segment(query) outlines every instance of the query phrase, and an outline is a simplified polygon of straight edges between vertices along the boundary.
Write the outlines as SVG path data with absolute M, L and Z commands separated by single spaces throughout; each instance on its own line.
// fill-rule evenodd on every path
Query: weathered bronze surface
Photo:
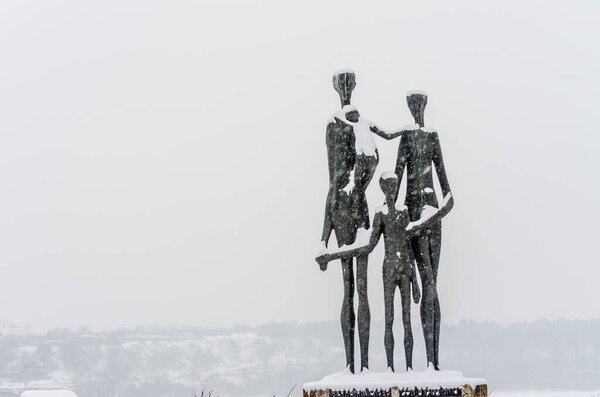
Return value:
M 396 174 L 390 172 L 383 175 L 380 179 L 380 186 L 386 198 L 386 205 L 378 208 L 375 215 L 368 244 L 352 249 L 341 249 L 336 252 L 319 256 L 316 261 L 321 265 L 326 265 L 330 260 L 351 258 L 356 256 L 367 255 L 374 249 L 382 235 L 384 236 L 385 252 L 383 267 L 383 275 L 385 310 L 385 345 L 388 368 L 394 369 L 393 357 L 394 341 L 393 332 L 394 308 L 393 304 L 396 288 L 400 288 L 404 331 L 404 342 L 406 365 L 407 369 L 412 369 L 412 360 L 413 340 L 410 316 L 410 297 L 412 289 L 415 303 L 419 302 L 420 295 L 414 268 L 414 260 L 411 242 L 411 238 L 417 237 L 433 225 L 438 224 L 441 218 L 449 212 L 454 204 L 450 194 L 441 209 L 429 215 L 424 215 L 417 221 L 409 223 L 409 214 L 406 206 L 396 204 L 399 182 Z
M 407 177 L 407 186 L 405 202 L 408 208 L 411 221 L 416 221 L 420 219 L 422 210 L 427 205 L 437 208 L 438 204 L 434 189 L 433 174 L 434 166 L 444 198 L 451 192 L 443 160 L 438 134 L 436 130 L 424 125 L 424 113 L 427 102 L 427 96 L 424 92 L 416 91 L 407 95 L 407 103 L 415 122 L 413 127 L 391 133 L 387 133 L 374 126 L 373 132 L 387 136 L 401 136 L 395 172 L 401 183 L 405 168 Z M 441 221 L 428 228 L 427 232 L 413 238 L 411 243 L 420 276 L 423 293 L 420 309 L 421 320 L 426 346 L 427 363 L 439 370 L 439 345 L 441 314 L 439 300 L 437 292 L 437 277 L 439 268 L 441 245 Z
M 414 221 L 420 218 L 423 206 L 428 205 L 438 207 L 437 199 L 434 191 L 432 165 L 435 167 L 442 191 L 444 197 L 451 192 L 443 161 L 441 149 L 437 131 L 429 128 L 424 128 L 424 113 L 427 102 L 427 96 L 423 93 L 412 93 L 407 96 L 408 106 L 419 129 L 402 131 L 397 160 L 396 173 L 400 181 L 406 167 L 407 181 L 407 189 L 405 203 L 408 207 L 411 220 Z M 440 260 L 441 242 L 441 221 L 430 227 L 428 231 L 412 239 L 412 245 L 420 276 L 423 290 L 423 298 L 420 309 L 422 326 L 426 344 L 427 363 L 432 363 L 435 369 L 439 369 L 439 342 L 441 317 L 440 306 L 437 291 L 437 278 Z
M 350 104 L 352 93 L 356 85 L 355 74 L 349 70 L 334 74 L 333 85 L 339 95 L 342 108 L 327 124 L 326 139 L 329 169 L 329 190 L 326 203 L 322 240 L 323 248 L 327 246 L 333 230 L 339 247 L 353 245 L 361 229 L 370 232 L 372 241 L 360 249 L 348 250 L 329 257 L 324 256 L 317 258 L 322 271 L 327 269 L 327 262 L 333 259 L 341 259 L 344 288 L 341 322 L 347 365 L 354 373 L 354 344 L 355 326 L 354 297 L 355 283 L 353 258 L 356 258 L 356 287 L 358 294 L 358 328 L 361 356 L 361 370 L 368 367 L 368 355 L 370 314 L 367 291 L 367 271 L 368 255 L 374 247 L 380 235 L 384 235 L 386 250 L 383 273 L 386 320 L 385 346 L 388 366 L 393 369 L 394 338 L 391 330 L 394 316 L 393 299 L 397 287 L 401 290 L 406 367 L 411 369 L 413 341 L 410 323 L 410 300 L 411 290 L 416 303 L 421 292 L 415 278 L 415 262 L 419 272 L 422 291 L 420 314 L 426 346 L 427 363 L 439 370 L 440 306 L 437 291 L 437 277 L 440 259 L 441 239 L 441 217 L 451 209 L 453 203 L 443 161 L 438 132 L 424 125 L 424 113 L 428 98 L 424 92 L 408 92 L 407 103 L 416 125 L 394 132 L 387 132 L 370 123 L 370 132 L 389 140 L 400 137 L 397 161 L 395 172 L 397 179 L 381 180 L 381 186 L 386 196 L 386 207 L 375 215 L 374 226 L 371 230 L 368 207 L 365 192 L 375 172 L 380 157 L 373 141 L 371 151 L 357 150 L 364 139 L 360 126 L 365 124 L 357 109 Z M 438 208 L 438 201 L 434 190 L 433 171 L 435 167 L 444 198 L 450 198 L 448 207 L 433 216 L 435 222 L 422 219 L 423 208 Z M 395 204 L 405 168 L 407 177 L 406 208 L 401 209 Z M 407 230 L 409 221 L 415 224 L 426 221 L 426 226 L 422 233 L 412 233 Z
M 368 207 L 365 191 L 373 176 L 379 160 L 377 150 L 373 153 L 356 153 L 356 138 L 352 124 L 360 121 L 360 115 L 356 109 L 349 106 L 352 92 L 355 86 L 355 78 L 353 72 L 345 72 L 334 75 L 333 84 L 340 97 L 342 108 L 349 110 L 344 115 L 333 119 L 327 126 L 326 139 L 329 167 L 329 190 L 326 203 L 322 241 L 327 246 L 331 232 L 335 230 L 338 246 L 353 244 L 359 228 L 369 229 L 370 225 Z M 341 325 L 345 349 L 347 366 L 354 372 L 354 348 L 355 326 L 354 297 L 355 286 L 353 257 L 342 259 L 342 270 L 344 286 L 344 295 L 341 316 Z M 358 296 L 358 328 L 361 358 L 361 370 L 368 367 L 368 351 L 370 328 L 370 314 L 367 291 L 367 255 L 357 255 L 356 260 L 356 281 Z M 321 270 L 326 270 L 326 266 L 321 266 Z

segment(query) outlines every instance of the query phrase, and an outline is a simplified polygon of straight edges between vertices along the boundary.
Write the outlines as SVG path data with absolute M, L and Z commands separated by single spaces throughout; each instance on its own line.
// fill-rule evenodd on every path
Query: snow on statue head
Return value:
M 383 172 L 379 181 L 380 187 L 386 198 L 386 202 L 393 204 L 395 204 L 397 196 L 398 190 L 399 181 L 397 175 L 393 172 Z
M 355 76 L 354 71 L 348 68 L 343 68 L 335 72 L 333 78 L 333 87 L 338 93 L 340 97 L 342 107 L 350 104 L 352 92 L 355 87 Z
M 407 93 L 407 98 L 406 96 L 408 106 L 415 121 L 420 127 L 424 127 L 424 114 L 425 108 L 427 104 L 427 95 L 424 91 L 420 90 L 412 90 Z

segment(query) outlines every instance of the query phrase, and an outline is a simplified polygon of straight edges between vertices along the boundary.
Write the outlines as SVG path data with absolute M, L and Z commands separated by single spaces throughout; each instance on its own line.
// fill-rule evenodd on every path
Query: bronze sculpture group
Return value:
M 344 297 L 341 315 L 341 324 L 345 348 L 347 366 L 354 373 L 354 347 L 355 325 L 354 299 L 355 285 L 353 258 L 356 258 L 356 289 L 358 293 L 358 329 L 362 369 L 368 368 L 368 353 L 370 326 L 370 315 L 367 291 L 367 270 L 368 256 L 383 234 L 385 247 L 383 274 L 385 313 L 385 347 L 388 367 L 394 371 L 393 357 L 394 341 L 392 330 L 394 315 L 393 301 L 396 288 L 400 290 L 402 306 L 406 367 L 411 370 L 413 343 L 410 317 L 411 293 L 415 303 L 420 303 L 420 314 L 426 347 L 427 363 L 439 371 L 440 307 L 436 288 L 441 246 L 441 219 L 452 209 L 453 200 L 444 167 L 438 135 L 435 130 L 424 125 L 424 112 L 428 97 L 422 91 L 412 91 L 407 94 L 407 103 L 416 124 L 396 132 L 387 132 L 361 117 L 357 109 L 350 104 L 351 95 L 355 85 L 355 74 L 347 70 L 334 74 L 333 85 L 340 96 L 342 108 L 332 116 L 327 127 L 326 136 L 329 170 L 329 185 L 322 238 L 323 250 L 316 259 L 322 270 L 326 270 L 328 261 L 341 258 L 344 287 Z M 395 172 L 384 172 L 379 181 L 386 200 L 385 204 L 377 209 L 371 226 L 365 191 L 373 177 L 379 160 L 378 153 L 372 133 L 389 140 L 400 137 L 398 154 Z M 404 204 L 397 204 L 399 188 L 406 168 L 407 186 Z M 443 197 L 439 204 L 434 190 L 432 167 L 435 167 Z M 331 232 L 335 231 L 339 249 L 327 248 Z M 420 276 L 422 294 L 416 279 L 415 263 Z

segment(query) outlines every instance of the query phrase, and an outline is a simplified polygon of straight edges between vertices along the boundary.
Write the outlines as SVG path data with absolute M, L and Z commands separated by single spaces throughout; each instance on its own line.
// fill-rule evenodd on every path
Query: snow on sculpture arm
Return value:
M 419 220 L 409 223 L 406 229 L 410 237 L 420 234 L 419 233 L 423 230 L 432 226 L 438 222 L 446 215 L 450 212 L 454 204 L 452 193 L 448 193 L 444 198 L 439 209 L 428 205 L 424 206 Z

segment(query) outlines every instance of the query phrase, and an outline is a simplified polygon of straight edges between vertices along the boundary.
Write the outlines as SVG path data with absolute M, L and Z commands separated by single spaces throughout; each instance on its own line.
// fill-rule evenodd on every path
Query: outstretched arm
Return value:
M 438 135 L 436 131 L 433 135 L 434 145 L 433 157 L 433 161 L 440 184 L 442 190 L 442 194 L 446 197 L 451 191 L 447 177 L 443 160 L 442 153 Z
M 387 140 L 391 140 L 401 135 L 402 134 L 402 130 L 394 132 L 389 133 L 380 129 L 376 125 L 372 125 L 370 129 L 374 133 L 379 136 Z
M 441 206 L 438 210 L 430 206 L 425 207 L 422 212 L 419 220 L 409 223 L 406 229 L 409 235 L 412 236 L 419 234 L 423 230 L 428 228 L 440 221 L 444 216 L 448 214 L 454 205 L 454 201 L 450 192 L 444 198 Z
M 383 221 L 381 213 L 376 213 L 368 240 L 368 242 L 355 240 L 355 243 L 348 246 L 337 249 L 332 249 L 328 250 L 323 254 L 317 257 L 316 259 L 319 264 L 323 264 L 336 259 L 343 259 L 350 258 L 370 253 L 374 249 L 378 242 L 383 229 Z
M 413 130 L 418 129 L 418 125 L 408 125 L 403 127 L 399 130 L 395 132 L 387 132 L 381 129 L 376 125 L 372 124 L 370 128 L 372 132 L 381 137 L 387 140 L 391 140 L 397 138 L 397 137 L 402 135 L 404 132 Z

